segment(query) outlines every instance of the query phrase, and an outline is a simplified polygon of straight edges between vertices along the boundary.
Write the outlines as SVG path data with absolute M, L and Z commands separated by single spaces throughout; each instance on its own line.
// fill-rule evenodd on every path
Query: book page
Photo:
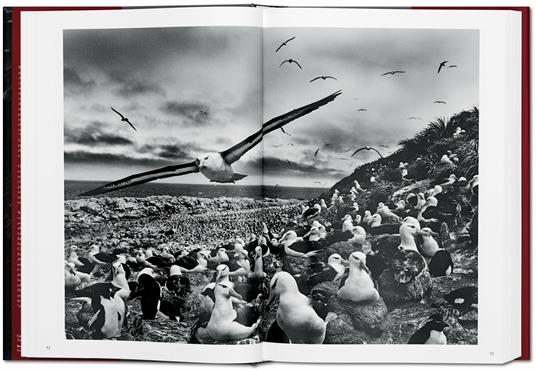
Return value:
M 25 314 L 22 356 L 42 357 L 136 359 L 198 362 L 243 363 L 260 361 L 261 351 L 257 329 L 261 313 L 247 290 L 250 254 L 239 247 L 250 240 L 251 220 L 265 208 L 261 195 L 260 141 L 262 137 L 262 19 L 260 10 L 244 8 L 200 9 L 24 13 L 24 55 L 36 58 L 23 61 L 24 84 L 34 84 L 35 90 L 47 89 L 46 113 L 29 103 L 22 122 L 26 149 L 35 148 L 40 160 L 28 166 L 26 176 L 35 178 L 41 186 L 35 200 L 26 202 L 35 210 L 48 210 L 46 246 L 64 247 L 49 253 L 51 275 L 26 280 L 23 285 L 27 297 L 38 282 L 49 288 L 22 309 Z M 50 141 L 43 142 L 34 115 L 47 123 Z M 44 179 L 36 170 L 43 168 L 44 162 L 51 164 Z M 27 255 L 32 254 L 30 236 L 23 243 Z M 224 257 L 229 275 L 219 277 Z M 25 270 L 33 271 L 31 262 L 23 259 Z M 36 315 L 31 309 L 49 307 Z M 65 181 L 55 188 L 56 176 Z M 41 61 L 38 67 L 30 66 L 35 59 Z
M 328 240 L 346 230 L 352 232 L 348 241 L 328 245 L 319 262 L 293 261 L 288 270 L 292 275 L 281 289 L 273 277 L 271 287 L 279 297 L 264 320 L 288 335 L 293 345 L 281 345 L 287 340 L 268 339 L 263 349 L 265 359 L 283 361 L 332 362 L 491 362 L 511 360 L 519 351 L 511 353 L 510 341 L 519 346 L 519 327 L 498 325 L 497 316 L 510 325 L 519 323 L 519 316 L 509 313 L 511 301 L 495 304 L 496 296 L 507 298 L 520 291 L 519 283 L 506 288 L 515 257 L 504 253 L 500 241 L 510 241 L 509 235 L 519 235 L 496 228 L 492 240 L 487 233 L 496 223 L 486 211 L 497 193 L 495 176 L 519 169 L 519 159 L 511 169 L 496 158 L 515 158 L 506 141 L 520 141 L 509 134 L 507 139 L 496 133 L 515 101 L 496 88 L 503 83 L 507 92 L 520 75 L 512 76 L 508 67 L 494 63 L 486 56 L 501 55 L 511 62 L 511 45 L 517 41 L 510 30 L 513 12 L 455 12 L 398 10 L 266 9 L 264 13 L 264 115 L 282 105 L 302 98 L 343 90 L 335 102 L 289 127 L 291 147 L 281 152 L 273 138 L 265 140 L 265 155 L 274 163 L 286 159 L 288 166 L 281 167 L 279 182 L 309 186 L 323 182 L 329 186 L 308 204 L 312 211 L 315 203 L 324 204 L 306 228 L 316 231 L 315 223 L 326 226 Z M 336 275 L 339 259 L 348 261 L 349 270 L 342 278 Z M 496 257 L 502 256 L 506 265 L 498 271 Z M 511 184 L 519 201 L 519 184 Z M 480 126 L 484 117 L 494 126 Z M 331 346 L 296 345 L 323 343 Z M 300 280 L 307 275 L 305 290 Z M 419 344 L 438 344 L 433 349 Z M 519 121 L 512 125 L 518 132 Z
M 518 252 L 502 248 L 519 246 L 516 234 L 508 234 L 494 214 L 499 209 L 518 221 L 519 189 L 495 179 L 519 179 L 519 127 L 501 125 L 515 116 L 517 51 L 512 46 L 519 18 L 512 12 L 466 12 L 325 9 L 181 8 L 109 11 L 24 13 L 22 39 L 22 266 L 22 356 L 41 357 L 131 359 L 227 363 L 268 361 L 315 362 L 446 362 L 500 363 L 514 358 L 518 349 L 519 281 L 507 272 L 519 270 Z M 437 272 L 433 259 L 437 253 L 453 264 Z M 462 289 L 463 304 L 453 290 Z M 497 294 L 512 301 L 497 302 Z M 423 343 L 438 344 L 424 349 Z

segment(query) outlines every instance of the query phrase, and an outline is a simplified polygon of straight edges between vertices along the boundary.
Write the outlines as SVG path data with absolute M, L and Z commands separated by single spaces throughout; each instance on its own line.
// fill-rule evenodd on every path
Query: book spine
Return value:
M 11 71 L 12 63 L 11 59 L 12 51 L 12 13 L 11 8 L 4 8 L 3 13 L 3 47 L 4 61 L 3 74 L 4 78 L 3 87 L 4 96 L 3 103 L 3 205 L 3 301 L 3 322 L 4 326 L 3 337 L 3 360 L 11 360 L 12 330 L 11 322 L 12 316 L 11 298 L 12 290 L 11 265 L 12 264 L 11 239 L 11 156 L 12 102 L 12 84 Z

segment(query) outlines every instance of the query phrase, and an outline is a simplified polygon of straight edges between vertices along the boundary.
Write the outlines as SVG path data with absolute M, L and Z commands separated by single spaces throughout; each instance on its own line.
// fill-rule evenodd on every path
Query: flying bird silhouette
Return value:
M 277 53 L 282 47 L 287 45 L 287 43 L 295 39 L 295 36 L 281 43 L 281 45 L 277 48 L 275 52 Z
M 395 70 L 393 71 L 389 71 L 382 74 L 380 75 L 383 76 L 389 75 L 402 74 L 407 72 L 405 71 L 399 70 Z
M 385 145 L 383 145 L 383 144 L 378 146 L 385 148 L 389 148 L 389 146 Z
M 328 144 L 325 144 L 321 147 L 317 149 L 314 153 L 314 157 L 316 157 L 320 150 L 321 149 L 325 147 L 328 147 L 332 145 L 330 143 L 326 143 Z
M 365 112 L 368 110 L 364 108 L 360 108 L 356 111 L 361 112 Z
M 198 156 L 195 160 L 188 163 L 168 166 L 154 170 L 132 175 L 85 192 L 80 196 L 87 196 L 96 195 L 124 188 L 149 182 L 158 179 L 199 172 L 212 182 L 225 183 L 232 183 L 247 176 L 235 173 L 231 165 L 238 160 L 247 152 L 261 142 L 264 136 L 273 131 L 297 119 L 314 111 L 332 101 L 342 92 L 338 91 L 330 95 L 317 101 L 293 110 L 289 112 L 274 118 L 263 124 L 262 128 L 235 145 L 224 151 L 207 153 Z
M 422 120 L 422 118 L 418 117 L 411 116 L 413 117 L 409 117 L 408 120 Z
M 447 68 L 457 68 L 458 66 L 454 64 L 452 65 L 447 66 Z
M 111 106 L 111 110 L 112 110 L 116 113 L 121 117 L 121 121 L 128 123 L 136 132 L 137 130 L 129 120 L 129 119 L 124 116 L 119 112 L 112 107 Z
M 438 73 L 440 73 L 441 69 L 449 62 L 447 61 L 442 61 L 439 65 L 437 72 Z
M 291 59 L 287 59 L 287 60 L 282 61 L 279 67 L 281 68 L 284 65 L 282 64 L 288 63 L 290 64 L 295 63 L 301 70 L 302 68 L 302 66 L 295 60 Z
M 354 156 L 361 151 L 366 150 L 372 150 L 376 152 L 381 158 L 383 158 L 382 154 L 376 149 L 372 147 L 368 146 L 364 147 L 362 147 L 354 151 L 352 155 L 350 156 L 352 157 Z
M 331 76 L 318 76 L 309 81 L 312 82 L 313 82 L 320 79 L 324 80 L 329 79 L 338 80 L 335 77 Z
M 432 103 L 442 104 L 446 104 L 446 102 L 441 100 L 437 100 Z
M 291 134 L 287 132 L 282 128 L 284 127 L 282 127 L 280 128 L 283 133 L 289 136 L 291 136 Z

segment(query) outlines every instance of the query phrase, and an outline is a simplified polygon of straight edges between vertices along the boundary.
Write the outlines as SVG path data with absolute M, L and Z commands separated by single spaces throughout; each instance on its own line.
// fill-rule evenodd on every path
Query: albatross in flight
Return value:
M 362 147 L 354 151 L 351 156 L 352 157 L 358 153 L 359 152 L 363 150 L 372 150 L 376 152 L 382 159 L 383 157 L 380 152 L 376 149 L 372 147 L 368 146 L 365 147 Z
M 112 107 L 110 107 L 112 111 L 113 110 L 116 113 L 121 117 L 121 121 L 128 123 L 135 131 L 137 131 L 135 127 L 133 125 L 129 120 L 129 119 L 124 116 L 119 112 Z
M 282 47 L 287 45 L 287 43 L 295 39 L 295 36 L 281 43 L 279 47 L 277 48 L 275 52 L 277 53 Z
M 302 68 L 302 67 L 298 61 L 292 59 L 288 59 L 283 61 L 282 61 L 279 67 L 281 68 L 285 63 L 291 64 L 293 63 L 297 65 L 301 70 Z
M 158 169 L 136 174 L 121 179 L 101 186 L 83 193 L 81 196 L 88 196 L 101 194 L 124 188 L 149 182 L 155 180 L 170 177 L 178 176 L 191 173 L 201 172 L 206 178 L 213 182 L 224 183 L 232 183 L 247 176 L 235 173 L 232 167 L 233 163 L 240 159 L 243 155 L 262 141 L 264 135 L 281 128 L 286 124 L 291 122 L 305 115 L 334 100 L 342 91 L 338 91 L 326 97 L 310 104 L 306 105 L 274 118 L 263 124 L 262 128 L 237 144 L 222 152 L 216 152 L 206 153 L 199 156 L 193 161 L 187 163 L 163 167 Z

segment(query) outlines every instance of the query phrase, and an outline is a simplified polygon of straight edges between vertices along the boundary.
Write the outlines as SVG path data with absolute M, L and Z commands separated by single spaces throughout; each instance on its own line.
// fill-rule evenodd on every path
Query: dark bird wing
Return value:
M 323 78 L 319 76 L 317 77 L 316 77 L 309 81 L 312 82 L 313 82 L 317 80 Z
M 154 170 L 132 175 L 110 183 L 101 186 L 83 193 L 79 196 L 89 196 L 101 194 L 140 184 L 146 183 L 154 180 L 182 175 L 200 171 L 195 161 L 193 162 L 177 165 L 168 166 Z
M 314 156 L 316 157 L 320 149 L 318 149 L 314 152 Z
M 352 157 L 358 153 L 359 152 L 363 150 L 365 150 L 368 148 L 366 147 L 362 147 L 358 149 L 353 152 L 351 156 Z
M 285 41 L 285 44 L 295 39 L 295 36 Z
M 338 91 L 324 98 L 310 104 L 304 106 L 272 119 L 265 123 L 263 125 L 261 129 L 234 146 L 222 152 L 221 155 L 225 161 L 231 164 L 238 160 L 248 151 L 262 141 L 263 136 L 273 131 L 283 127 L 284 125 L 297 119 L 307 114 L 332 101 L 339 95 L 342 93 Z
M 284 45 L 285 47 L 285 43 L 281 43 L 279 47 L 277 48 L 275 52 L 277 53 Z
M 295 63 L 301 70 L 302 68 L 302 67 L 297 61 L 293 60 L 292 61 L 291 63 Z
M 390 74 L 394 74 L 394 72 L 390 71 L 388 72 L 384 72 L 386 73 L 381 74 L 381 76 L 385 76 Z
M 331 79 L 336 80 L 338 79 L 332 76 L 325 76 L 326 79 Z
M 382 154 L 376 149 L 372 147 L 370 149 L 374 151 L 382 158 L 383 158 Z
M 136 132 L 137 130 L 129 120 L 127 120 L 127 122 Z
M 290 63 L 289 60 L 286 60 L 282 61 L 279 67 L 281 68 L 282 67 L 284 63 Z
M 442 66 L 443 68 L 448 61 L 442 61 L 439 66 L 438 69 L 437 73 L 439 73 L 442 68 Z
M 119 112 L 112 107 L 110 107 L 112 111 L 113 110 L 116 114 L 117 113 L 121 118 L 122 119 L 126 118 Z

